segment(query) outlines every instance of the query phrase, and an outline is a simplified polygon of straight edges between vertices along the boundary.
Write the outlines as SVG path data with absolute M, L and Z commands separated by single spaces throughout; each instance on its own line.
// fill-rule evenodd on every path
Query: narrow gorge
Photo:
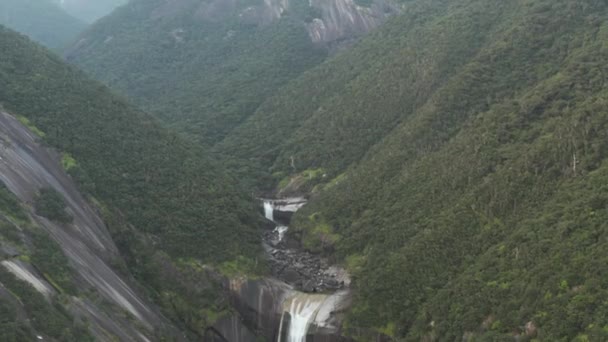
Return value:
M 350 341 L 343 334 L 342 325 L 345 312 L 351 304 L 350 280 L 346 271 L 322 258 L 303 249 L 294 241 L 290 241 L 288 227 L 291 216 L 306 204 L 306 200 L 301 197 L 261 200 L 264 215 L 269 222 L 268 229 L 263 235 L 262 243 L 266 252 L 272 276 L 260 279 L 231 279 L 229 284 L 233 305 L 239 315 L 222 319 L 215 324 L 213 341 L 247 342 L 256 340 L 256 335 L 269 341 L 286 342 L 328 341 Z

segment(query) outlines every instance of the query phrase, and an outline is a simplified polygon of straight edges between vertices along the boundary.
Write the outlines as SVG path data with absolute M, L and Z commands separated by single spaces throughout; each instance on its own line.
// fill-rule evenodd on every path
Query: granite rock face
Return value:
M 280 281 L 269 278 L 256 280 L 248 279 L 234 279 L 227 282 L 233 306 L 238 313 L 238 316 L 232 316 L 219 321 L 214 325 L 213 333 L 220 336 L 226 341 L 232 342 L 249 341 L 253 334 L 270 341 L 277 341 L 280 335 L 285 341 L 289 333 L 291 316 L 290 311 L 290 303 L 295 300 L 305 300 L 309 297 L 314 296 L 320 302 L 315 315 L 311 320 L 307 340 L 312 341 L 326 342 L 337 341 L 350 341 L 342 336 L 341 325 L 343 312 L 349 307 L 351 299 L 350 291 L 346 290 L 325 295 L 312 295 L 303 293 Z
M 369 7 L 357 5 L 353 0 L 310 0 L 310 5 L 321 13 L 320 18 L 314 18 L 311 22 L 306 24 L 310 36 L 313 42 L 322 43 L 328 43 L 356 37 L 366 33 L 378 26 L 388 19 L 390 16 L 399 12 L 400 7 L 390 0 L 374 0 Z
M 393 0 L 373 0 L 369 6 L 358 5 L 352 0 L 309 0 L 308 5 L 312 14 L 304 23 L 312 41 L 316 43 L 330 43 L 354 38 L 364 34 L 383 23 L 387 19 L 400 11 L 401 7 Z M 261 3 L 256 5 L 244 6 L 237 0 L 213 0 L 201 2 L 196 0 L 168 0 L 153 12 L 152 18 L 171 17 L 187 10 L 192 12 L 200 19 L 211 22 L 219 22 L 235 16 L 244 24 L 257 25 L 268 25 L 279 19 L 288 13 L 295 0 L 265 0 Z
M 71 224 L 55 222 L 38 215 L 28 206 L 32 220 L 58 244 L 69 261 L 70 265 L 78 276 L 75 280 L 77 286 L 80 290 L 95 293 L 101 300 L 95 304 L 88 300 L 71 297 L 65 305 L 74 316 L 86 318 L 90 323 L 89 328 L 92 334 L 100 340 L 107 339 L 104 331 L 123 340 L 138 341 L 147 341 L 153 338 L 157 329 L 171 331 L 177 341 L 184 337 L 160 314 L 159 310 L 140 293 L 132 278 L 116 271 L 112 267 L 121 257 L 97 209 L 86 200 L 61 164 L 61 155 L 55 151 L 44 146 L 39 140 L 37 136 L 13 116 L 0 110 L 0 181 L 23 203 L 33 203 L 36 194 L 43 188 L 52 188 L 65 199 L 67 212 L 74 218 Z M 20 261 L 9 261 L 5 260 L 3 266 L 47 296 L 52 297 L 55 292 L 42 275 L 29 265 Z M 8 245 L 1 247 L 4 256 L 15 257 L 18 251 Z M 125 318 L 126 311 L 135 319 L 131 320 Z

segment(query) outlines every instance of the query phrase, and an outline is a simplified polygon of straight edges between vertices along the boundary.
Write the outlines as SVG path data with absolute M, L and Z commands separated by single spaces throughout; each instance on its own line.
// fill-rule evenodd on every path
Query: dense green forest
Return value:
M 191 138 L 206 144 L 214 144 L 255 111 L 262 101 L 286 83 L 325 58 L 327 51 L 313 45 L 302 22 L 311 15 L 309 5 L 293 5 L 287 14 L 275 22 L 268 22 L 267 13 L 249 18 L 242 14 L 248 6 L 264 7 L 261 1 L 238 1 L 235 8 L 217 13 L 205 9 L 200 2 L 184 2 L 168 3 L 158 0 L 151 1 L 135 0 L 128 5 L 120 8 L 110 16 L 98 21 L 67 54 L 68 60 L 81 67 L 94 77 L 127 96 L 134 102 Z
M 172 7 L 158 1 L 136 1 L 101 20 L 69 54 L 68 58 L 193 140 L 212 147 L 220 162 L 207 157 L 208 151 L 165 130 L 147 116 L 22 39 L 8 34 L 0 42 L 13 54 L 0 57 L 0 100 L 7 109 L 31 119 L 44 133 L 48 143 L 74 156 L 78 166 L 71 170 L 84 189 L 108 206 L 107 219 L 138 277 L 168 291 L 156 296 L 173 318 L 186 316 L 192 328 L 226 307 L 214 302 L 214 312 L 197 313 L 189 299 L 201 298 L 197 305 L 213 303 L 213 291 L 193 294 L 177 280 L 167 285 L 158 268 L 166 259 L 148 248 L 140 237 L 151 237 L 185 271 L 201 268 L 192 258 L 220 264 L 234 259 L 248 269 L 260 252 L 253 208 L 218 163 L 226 164 L 254 189 L 281 188 L 299 178 L 311 202 L 295 216 L 290 232 L 305 248 L 346 266 L 353 275 L 354 304 L 348 314 L 346 329 L 356 340 L 369 341 L 373 330 L 399 341 L 608 341 L 608 285 L 605 274 L 607 261 L 608 183 L 608 4 L 602 0 L 411 0 L 400 14 L 351 48 L 326 59 L 326 51 L 314 48 L 297 20 L 316 14 L 295 11 L 270 26 L 242 22 L 231 11 L 218 21 L 202 20 L 191 7 Z
M 93 201 L 101 206 L 109 229 L 134 275 L 150 291 L 149 295 L 166 309 L 166 315 L 200 334 L 226 306 L 203 266 L 228 264 L 240 270 L 252 272 L 261 249 L 258 230 L 261 221 L 250 199 L 235 185 L 236 181 L 230 174 L 219 168 L 218 163 L 199 147 L 160 127 L 156 120 L 131 106 L 100 84 L 90 80 L 81 72 L 67 65 L 58 57 L 24 37 L 0 27 L 0 103 L 7 112 L 29 119 L 25 121 L 51 146 L 64 153 L 64 166 Z M 34 204 L 39 214 L 60 222 L 68 222 L 71 218 L 64 212 L 62 203 L 53 192 L 43 191 Z
M 36 41 L 48 47 L 57 51 L 67 47 L 86 27 L 85 23 L 73 17 L 49 0 L 0 0 L 0 25 L 4 25 L 17 31 L 27 35 Z
M 365 326 L 408 341 L 473 339 L 486 341 L 509 340 L 519 334 L 524 340 L 563 341 L 602 341 L 608 339 L 605 268 L 607 201 L 607 104 L 608 5 L 602 1 L 507 1 L 479 0 L 471 1 L 425 1 L 383 27 L 352 50 L 307 73 L 268 102 L 228 142 L 226 150 L 238 154 L 240 145 L 274 172 L 294 173 L 323 168 L 329 180 L 325 186 L 319 185 L 311 203 L 296 215 L 296 231 L 310 247 L 322 240 L 335 242 L 322 251 L 347 265 L 355 277 L 356 300 L 348 321 L 355 336 Z M 305 85 L 323 79 L 317 90 Z M 246 144 L 250 136 L 258 137 L 255 144 Z M 283 124 L 290 128 L 286 133 L 276 128 Z

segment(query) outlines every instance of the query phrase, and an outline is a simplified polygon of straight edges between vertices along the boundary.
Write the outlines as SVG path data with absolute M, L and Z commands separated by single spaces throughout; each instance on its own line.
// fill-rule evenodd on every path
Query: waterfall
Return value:
M 278 342 L 281 342 L 281 337 L 283 326 L 283 320 L 286 313 L 288 313 L 290 317 L 289 326 L 287 337 L 287 342 L 306 342 L 306 339 L 310 325 L 314 321 L 319 310 L 327 298 L 325 295 L 314 295 L 302 293 L 298 293 L 293 297 L 285 302 L 283 316 L 281 320 Z
M 265 216 L 268 220 L 273 221 L 274 221 L 274 216 L 273 214 L 274 210 L 272 202 L 268 201 L 264 201 L 264 210 Z
M 278 242 L 280 242 L 284 240 L 285 234 L 288 230 L 288 227 L 286 226 L 277 226 L 275 229 L 275 231 L 278 235 Z

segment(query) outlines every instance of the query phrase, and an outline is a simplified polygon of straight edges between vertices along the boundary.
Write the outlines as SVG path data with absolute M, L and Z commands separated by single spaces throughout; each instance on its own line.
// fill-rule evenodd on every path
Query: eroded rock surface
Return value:
M 320 18 L 314 18 L 307 26 L 308 31 L 313 42 L 318 42 L 326 43 L 356 37 L 366 33 L 381 24 L 390 16 L 399 12 L 400 8 L 395 2 L 387 0 L 374 0 L 369 7 L 357 5 L 353 0 L 310 0 L 310 5 L 319 10 L 321 14 Z
M 401 6 L 395 0 L 372 0 L 369 6 L 358 5 L 352 0 L 309 0 L 308 5 L 314 15 L 304 23 L 312 41 L 316 43 L 329 43 L 357 37 L 380 25 L 389 17 L 401 11 Z M 236 0 L 214 0 L 201 2 L 196 0 L 168 0 L 152 12 L 152 19 L 175 16 L 186 10 L 192 11 L 197 17 L 210 22 L 220 22 L 230 17 L 236 16 L 242 23 L 257 25 L 267 25 L 279 19 L 288 13 L 295 0 L 265 0 L 259 4 L 247 6 Z
M 275 222 L 276 227 L 265 232 L 263 238 L 263 244 L 268 256 L 269 263 L 274 276 L 299 290 L 310 293 L 323 292 L 331 292 L 348 287 L 350 283 L 350 277 L 344 269 L 332 264 L 320 255 L 314 254 L 300 248 L 299 243 L 289 240 L 288 232 L 288 225 L 292 215 L 306 204 L 306 199 L 302 197 L 269 200 L 264 200 L 265 215 L 267 219 Z
M 318 306 L 310 319 L 310 326 L 306 333 L 309 341 L 349 341 L 341 335 L 342 314 L 350 306 L 351 296 L 349 290 L 339 291 L 332 294 L 309 294 L 303 293 L 280 281 L 273 279 L 261 279 L 257 280 L 245 279 L 236 279 L 228 282 L 233 304 L 239 314 L 240 319 L 233 317 L 216 325 L 215 332 L 227 329 L 231 331 L 222 335 L 226 341 L 235 342 L 241 342 L 226 336 L 245 336 L 245 342 L 249 335 L 243 330 L 246 326 L 248 331 L 253 332 L 269 341 L 277 341 L 281 335 L 281 341 L 287 341 L 290 332 L 291 316 L 300 306 L 292 306 L 293 301 L 306 303 L 313 297 L 318 302 Z
M 93 291 L 103 299 L 104 305 L 94 305 L 85 299 L 71 298 L 67 305 L 75 315 L 87 318 L 90 323 L 90 331 L 100 340 L 108 340 L 107 331 L 123 340 L 140 341 L 148 341 L 153 337 L 157 329 L 167 329 L 173 331 L 176 339 L 180 340 L 182 336 L 160 314 L 155 307 L 140 295 L 129 278 L 118 274 L 109 264 L 120 259 L 118 251 L 104 223 L 98 213 L 83 197 L 72 180 L 61 166 L 61 156 L 56 152 L 43 146 L 36 135 L 15 118 L 7 113 L 0 111 L 0 181 L 24 203 L 32 203 L 39 190 L 43 188 L 52 188 L 63 196 L 67 206 L 66 210 L 73 218 L 73 222 L 69 224 L 58 223 L 37 215 L 31 209 L 29 215 L 60 246 L 78 277 L 77 281 L 79 289 Z M 46 282 L 33 271 L 29 271 L 24 265 L 11 261 L 5 261 L 4 266 L 29 282 L 37 289 L 50 296 L 54 293 L 52 287 L 44 286 Z M 124 312 L 131 314 L 135 319 L 131 320 L 124 317 Z

